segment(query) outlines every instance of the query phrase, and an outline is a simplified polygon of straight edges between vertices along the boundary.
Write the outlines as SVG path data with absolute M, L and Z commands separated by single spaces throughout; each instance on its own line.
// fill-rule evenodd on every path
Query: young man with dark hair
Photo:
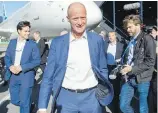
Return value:
M 28 37 L 30 33 L 30 23 L 27 21 L 22 21 L 18 23 L 17 28 L 18 35 L 17 39 L 12 39 L 9 44 L 6 52 L 5 59 L 5 63 L 6 67 L 10 73 L 11 76 L 10 77 L 9 89 L 11 98 L 11 103 L 17 106 L 20 106 L 20 113 L 30 113 L 31 99 L 32 90 L 34 83 L 34 79 L 35 75 L 34 68 L 40 64 L 40 57 L 39 50 L 35 42 L 31 40 L 28 39 Z
M 121 75 L 122 74 L 125 81 L 122 86 L 121 90 L 120 99 L 120 108 L 123 113 L 134 113 L 134 111 L 130 105 L 131 103 L 132 98 L 134 95 L 134 89 L 137 88 L 139 95 L 139 102 L 140 106 L 139 111 L 141 113 L 148 113 L 148 106 L 147 99 L 150 83 L 152 77 L 153 69 L 154 71 L 155 58 L 156 54 L 155 53 L 155 45 L 154 41 L 151 36 L 141 31 L 141 21 L 138 15 L 130 15 L 126 17 L 125 18 L 123 21 L 124 26 L 127 31 L 129 35 L 131 40 L 128 45 L 123 55 L 123 61 L 124 67 L 121 71 Z

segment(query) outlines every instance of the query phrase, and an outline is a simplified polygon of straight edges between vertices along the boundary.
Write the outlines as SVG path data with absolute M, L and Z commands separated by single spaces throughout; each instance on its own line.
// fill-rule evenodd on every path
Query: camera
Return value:
M 123 65 L 121 65 L 120 61 L 117 65 L 117 67 L 112 70 L 109 76 L 110 79 L 113 80 L 117 78 L 117 76 L 120 72 L 125 66 Z M 128 81 L 127 76 L 128 75 L 123 75 L 124 80 L 127 82 Z
M 117 65 L 117 67 L 112 70 L 109 76 L 110 79 L 116 79 L 117 76 L 120 72 L 122 68 L 123 70 L 123 65 L 119 65 L 121 64 Z

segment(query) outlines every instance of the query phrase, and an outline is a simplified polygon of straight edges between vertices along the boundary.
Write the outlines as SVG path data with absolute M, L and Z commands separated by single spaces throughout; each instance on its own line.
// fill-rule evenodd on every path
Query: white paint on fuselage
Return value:
M 27 3 L 27 4 L 16 12 L 10 17 L 7 20 L 0 24 L 0 29 L 10 29 L 12 32 L 13 30 L 15 35 L 16 33 L 16 27 L 19 21 L 26 20 L 31 22 L 31 34 L 36 30 L 40 31 L 43 38 L 44 37 L 50 37 L 59 35 L 60 33 L 64 28 L 70 30 L 70 25 L 66 17 L 67 15 L 67 9 L 70 4 L 75 1 L 73 1 L 34 1 Z M 87 28 L 92 28 L 99 24 L 99 23 L 102 19 L 102 14 L 99 8 L 94 2 L 90 1 L 80 1 L 85 5 L 87 12 Z

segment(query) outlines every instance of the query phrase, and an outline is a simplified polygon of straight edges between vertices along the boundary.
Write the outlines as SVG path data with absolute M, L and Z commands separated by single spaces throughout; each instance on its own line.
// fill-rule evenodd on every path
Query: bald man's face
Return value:
M 87 19 L 86 14 L 86 8 L 85 10 L 84 6 L 80 5 L 75 4 L 77 5 L 72 5 L 68 12 L 68 17 L 67 17 L 71 25 L 72 32 L 77 35 L 82 35 L 84 32 L 86 28 Z

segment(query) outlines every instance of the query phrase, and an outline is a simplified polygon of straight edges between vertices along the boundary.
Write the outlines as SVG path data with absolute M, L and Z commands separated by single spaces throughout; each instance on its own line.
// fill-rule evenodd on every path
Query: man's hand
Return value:
M 131 71 L 132 69 L 132 67 L 128 65 L 124 65 L 126 66 L 119 72 L 123 75 L 124 75 Z
M 114 60 L 117 62 L 115 63 L 119 63 L 121 60 L 121 58 L 119 59 Z
M 14 74 L 18 74 L 18 69 L 17 71 L 16 66 L 13 65 L 9 67 L 10 71 Z
M 16 71 L 17 69 L 18 73 L 22 71 L 22 69 L 20 65 L 18 66 L 16 66 Z

